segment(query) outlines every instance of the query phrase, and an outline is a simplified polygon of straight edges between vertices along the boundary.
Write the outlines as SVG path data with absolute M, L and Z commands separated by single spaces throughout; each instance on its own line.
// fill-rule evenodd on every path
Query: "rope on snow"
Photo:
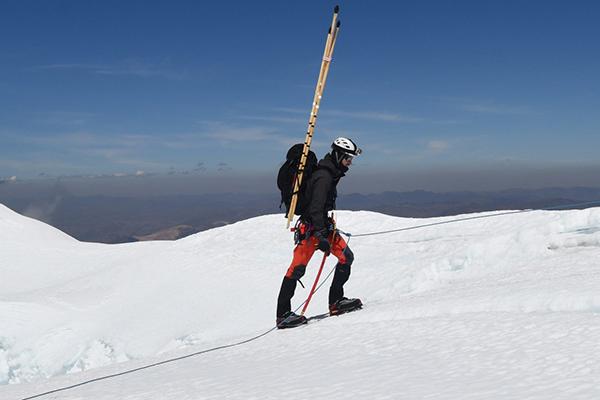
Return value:
M 277 325 L 264 332 L 245 340 L 229 344 L 218 346 L 204 350 L 150 364 L 128 370 L 118 373 L 103 376 L 68 386 L 62 387 L 49 391 L 23 398 L 20 400 L 29 400 L 83 386 L 92 383 L 125 375 L 166 364 L 176 362 L 181 360 L 216 351 L 234 347 L 249 343 L 267 335 L 277 329 Z M 497 213 L 456 219 L 390 230 L 357 234 L 353 234 L 337 229 L 338 232 L 348 237 L 348 244 L 352 237 L 363 237 L 383 234 L 413 230 L 429 227 L 473 220 L 517 214 L 527 213 L 540 210 L 545 211 L 573 208 L 581 208 L 600 204 L 600 200 L 588 202 L 576 203 L 536 209 L 530 209 Z M 315 294 L 329 278 L 335 269 L 335 265 L 315 290 Z M 296 308 L 294 312 L 298 310 L 304 305 L 305 301 Z

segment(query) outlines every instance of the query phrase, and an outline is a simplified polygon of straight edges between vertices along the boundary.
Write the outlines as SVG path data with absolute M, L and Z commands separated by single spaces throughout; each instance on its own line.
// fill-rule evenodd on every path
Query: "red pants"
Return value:
M 300 278 L 304 273 L 305 269 L 317 248 L 318 240 L 315 236 L 310 236 L 310 237 L 301 241 L 294 250 L 292 262 L 285 275 L 288 278 Z M 347 262 L 344 250 L 346 247 L 346 243 L 342 236 L 337 233 L 334 238 L 332 233 L 328 236 L 328 240 L 331 246 L 331 252 L 338 260 L 340 264 L 346 264 Z

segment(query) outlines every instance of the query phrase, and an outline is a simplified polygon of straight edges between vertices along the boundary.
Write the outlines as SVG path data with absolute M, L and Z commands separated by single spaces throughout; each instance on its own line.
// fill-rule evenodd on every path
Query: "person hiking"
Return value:
M 334 140 L 330 151 L 318 164 L 307 183 L 306 195 L 309 200 L 308 205 L 300 217 L 297 226 L 299 234 L 293 254 L 293 259 L 283 279 L 277 301 L 276 322 L 279 329 L 298 326 L 307 322 L 306 316 L 298 315 L 291 311 L 291 300 L 294 295 L 298 280 L 305 274 L 306 267 L 317 249 L 323 251 L 326 255 L 333 254 L 338 260 L 329 293 L 329 315 L 339 315 L 362 307 L 361 299 L 349 299 L 344 296 L 343 286 L 349 278 L 354 255 L 342 237 L 335 232 L 333 219 L 328 216 L 328 212 L 334 210 L 337 193 L 337 185 L 339 181 L 348 171 L 354 157 L 358 156 L 362 152 L 353 141 L 347 138 L 341 137 Z

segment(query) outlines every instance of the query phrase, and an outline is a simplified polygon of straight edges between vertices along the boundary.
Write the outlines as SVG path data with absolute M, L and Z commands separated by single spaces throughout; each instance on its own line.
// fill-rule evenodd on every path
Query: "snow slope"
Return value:
M 257 341 L 46 396 L 55 399 L 150 399 L 267 398 L 488 399 L 492 398 L 589 399 L 600 396 L 600 207 L 586 210 L 553 212 L 541 211 L 460 222 L 386 235 L 353 238 L 350 243 L 356 257 L 346 293 L 364 299 L 364 311 L 323 320 L 295 330 L 275 331 Z M 40 222 L 18 215 L 0 204 L 0 384 L 0 399 L 19 399 L 59 387 L 252 337 L 271 328 L 274 322 L 275 301 L 283 274 L 289 263 L 293 246 L 281 215 L 263 216 L 204 232 L 173 242 L 145 242 L 117 245 L 82 243 Z M 451 217 L 422 220 L 392 217 L 370 212 L 338 212 L 339 228 L 356 234 L 455 219 Z M 327 290 L 325 286 L 313 299 L 308 314 L 326 311 Z M 321 257 L 317 253 L 303 281 L 311 284 Z M 299 287 L 294 301 L 297 307 L 308 293 Z M 326 273 L 335 262 L 328 260 Z

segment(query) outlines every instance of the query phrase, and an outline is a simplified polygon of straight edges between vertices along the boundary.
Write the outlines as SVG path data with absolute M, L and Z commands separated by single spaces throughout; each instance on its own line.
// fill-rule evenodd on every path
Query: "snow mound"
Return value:
M 37 243 L 42 242 L 62 243 L 76 241 L 73 238 L 61 231 L 49 225 L 34 219 L 19 214 L 0 203 L 0 226 L 3 228 L 0 231 L 0 242 L 11 244 L 27 244 L 31 242 Z
M 209 356 L 194 384 L 220 385 L 217 364 L 244 382 L 287 381 L 258 366 L 257 358 L 270 365 L 283 365 L 296 372 L 312 362 L 319 372 L 328 373 L 329 364 L 336 365 L 336 348 L 342 346 L 347 361 L 363 371 L 382 368 L 381 378 L 404 375 L 404 386 L 412 384 L 412 398 L 433 394 L 435 386 L 417 385 L 417 372 L 434 374 L 461 398 L 461 389 L 451 379 L 463 376 L 471 361 L 481 369 L 480 390 L 489 390 L 500 371 L 508 379 L 520 379 L 526 365 L 532 378 L 544 384 L 543 394 L 552 394 L 557 377 L 550 366 L 575 368 L 569 379 L 589 391 L 600 361 L 598 344 L 600 301 L 600 208 L 571 211 L 539 211 L 503 216 L 486 213 L 472 215 L 491 217 L 390 234 L 351 238 L 350 245 L 356 256 L 346 294 L 363 298 L 366 309 L 353 315 L 329 319 L 296 331 L 273 333 L 259 349 Z M 0 383 L 22 383 L 79 372 L 126 361 L 157 357 L 220 345 L 255 335 L 273 326 L 276 298 L 282 277 L 290 262 L 293 243 L 282 215 L 266 215 L 192 235 L 182 240 L 106 245 L 79 242 L 46 225 L 18 215 L 0 205 L 0 322 Z M 341 230 L 357 234 L 452 220 L 460 217 L 417 219 L 391 217 L 377 213 L 340 211 L 336 215 Z M 291 342 L 322 356 L 322 362 L 301 353 L 292 364 L 283 361 Z M 327 383 L 308 371 L 300 381 L 315 385 L 313 396 L 323 399 Z M 308 314 L 326 311 L 327 286 L 314 296 Z M 244 390 L 245 394 L 277 398 L 277 384 Z M 524 352 L 532 344 L 536 359 L 516 365 L 509 351 Z M 304 284 L 312 282 L 321 257 L 317 253 L 307 271 Z M 308 294 L 298 287 L 293 306 L 298 306 Z M 250 379 L 232 371 L 239 365 L 250 368 Z M 375 389 L 356 388 L 359 394 L 378 397 Z M 336 264 L 333 259 L 327 260 L 326 273 Z M 491 398 L 505 390 L 499 385 Z M 531 391 L 511 392 L 531 396 Z M 213 396 L 225 395 L 216 389 Z

